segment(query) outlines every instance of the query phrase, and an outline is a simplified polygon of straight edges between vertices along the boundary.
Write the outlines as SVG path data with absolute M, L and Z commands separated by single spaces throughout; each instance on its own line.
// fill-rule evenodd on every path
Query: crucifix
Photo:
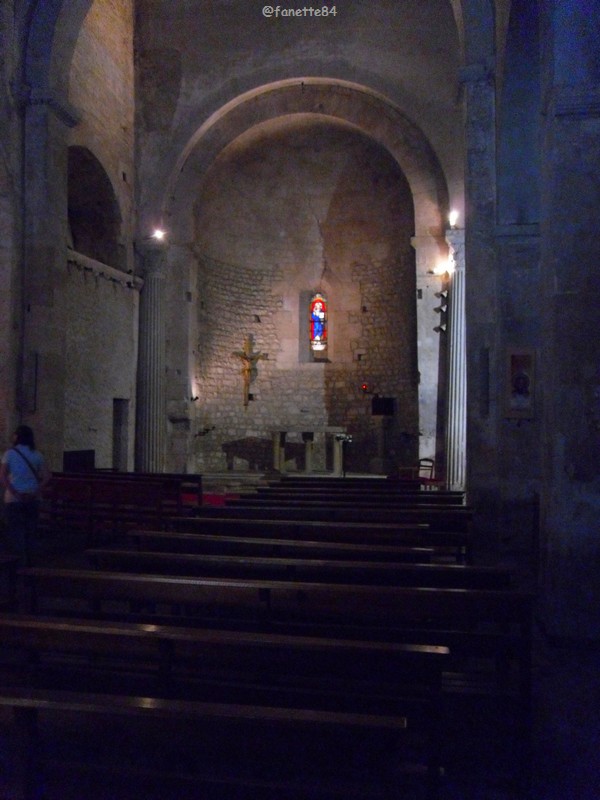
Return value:
M 242 364 L 243 388 L 243 404 L 246 409 L 250 398 L 250 384 L 257 372 L 256 364 L 258 360 L 263 360 L 268 358 L 268 354 L 257 352 L 253 352 L 253 346 L 252 337 L 248 335 L 244 342 L 242 351 L 233 351 L 232 356 L 239 358 Z

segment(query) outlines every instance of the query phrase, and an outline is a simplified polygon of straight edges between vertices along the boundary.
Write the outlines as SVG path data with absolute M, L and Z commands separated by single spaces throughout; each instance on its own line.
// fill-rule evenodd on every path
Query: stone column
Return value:
M 439 334 L 434 330 L 439 323 L 439 319 L 433 309 L 437 304 L 435 294 L 440 288 L 440 277 L 436 272 L 441 262 L 447 259 L 444 240 L 439 241 L 429 234 L 412 237 L 411 242 L 416 254 L 417 323 L 418 358 L 419 446 L 418 457 L 436 458 L 437 433 L 439 425 L 437 413 L 439 389 L 438 379 L 440 360 L 442 353 Z
M 333 435 L 333 477 L 339 477 L 343 476 L 344 462 L 344 435 Z
M 465 305 L 468 321 L 466 332 L 466 354 L 468 387 L 467 410 L 467 484 L 470 502 L 476 509 L 476 528 L 490 542 L 496 541 L 500 532 L 499 477 L 498 455 L 499 406 L 496 380 L 502 373 L 500 314 L 497 288 L 496 233 L 496 130 L 494 73 L 489 65 L 483 62 L 469 65 L 461 70 L 465 115 L 465 181 L 466 203 L 465 232 L 465 258 L 469 263 L 469 278 L 465 285 Z
M 166 276 L 164 245 L 147 246 L 143 254 L 144 284 L 140 297 L 140 320 L 137 393 L 136 470 L 144 472 L 163 472 L 165 465 L 166 443 L 166 387 L 165 364 L 165 320 L 164 299 Z
M 464 490 L 466 479 L 466 395 L 467 388 L 466 367 L 465 283 L 464 230 L 450 229 L 446 236 L 450 251 L 450 258 L 453 269 L 450 275 L 448 297 L 448 389 L 446 439 L 446 481 L 449 489 Z
M 274 431 L 272 435 L 273 447 L 273 466 L 274 470 L 281 473 L 285 473 L 285 448 L 287 433 L 286 431 Z
M 302 437 L 305 447 L 305 473 L 310 474 L 313 470 L 313 454 L 314 432 L 307 431 L 302 433 Z

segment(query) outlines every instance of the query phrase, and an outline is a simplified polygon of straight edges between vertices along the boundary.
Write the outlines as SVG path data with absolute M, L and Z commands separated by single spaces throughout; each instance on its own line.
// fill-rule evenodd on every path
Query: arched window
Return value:
M 309 307 L 310 325 L 310 340 L 311 350 L 316 358 L 324 358 L 327 348 L 327 314 L 328 310 L 326 298 L 320 293 L 315 293 L 311 299 Z
M 125 253 L 119 242 L 122 221 L 118 201 L 111 182 L 102 164 L 88 149 L 80 146 L 71 146 L 68 152 L 68 217 L 73 249 L 80 253 L 117 269 L 125 269 Z

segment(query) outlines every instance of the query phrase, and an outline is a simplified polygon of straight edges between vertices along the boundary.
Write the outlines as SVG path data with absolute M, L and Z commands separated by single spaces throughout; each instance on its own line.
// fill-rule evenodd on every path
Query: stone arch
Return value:
M 189 200 L 197 183 L 221 150 L 247 130 L 261 123 L 295 114 L 313 114 L 321 119 L 349 123 L 388 150 L 398 163 L 408 180 L 415 204 L 415 233 L 420 236 L 431 236 L 442 242 L 445 215 L 448 203 L 448 192 L 444 175 L 436 155 L 424 134 L 409 118 L 384 97 L 363 86 L 346 82 L 315 78 L 299 79 L 271 83 L 244 94 L 219 109 L 199 128 L 183 150 L 170 176 L 159 215 L 178 240 L 189 240 L 191 233 L 191 215 Z
M 70 235 L 74 249 L 81 253 L 105 264 L 118 268 L 123 268 L 119 239 L 122 219 L 116 195 L 110 180 L 100 161 L 86 148 L 79 146 L 71 146 L 68 153 L 68 216 Z
M 51 91 L 57 94 L 59 100 L 66 100 L 69 69 L 73 52 L 83 21 L 94 0 L 37 0 L 32 8 L 28 22 L 28 31 L 22 70 L 25 84 L 34 92 L 46 92 Z
M 421 129 L 386 96 L 363 85 L 346 81 L 314 77 L 272 82 L 240 95 L 213 113 L 188 141 L 182 150 L 166 184 L 161 204 L 155 201 L 153 217 L 147 210 L 141 225 L 160 224 L 166 228 L 175 247 L 170 250 L 169 260 L 172 268 L 190 263 L 185 251 L 195 239 L 194 222 L 194 206 L 203 177 L 220 154 L 245 134 L 261 126 L 291 123 L 294 117 L 314 118 L 338 126 L 350 127 L 377 144 L 395 160 L 407 181 L 414 208 L 414 236 L 411 242 L 415 250 L 416 281 L 424 300 L 416 306 L 419 349 L 417 356 L 417 371 L 424 377 L 419 386 L 419 431 L 424 431 L 419 440 L 420 455 L 435 455 L 437 437 L 438 380 L 440 341 L 434 329 L 438 321 L 432 309 L 436 304 L 432 294 L 438 286 L 429 277 L 442 259 L 448 258 L 445 231 L 448 207 L 448 190 L 445 174 L 433 148 Z

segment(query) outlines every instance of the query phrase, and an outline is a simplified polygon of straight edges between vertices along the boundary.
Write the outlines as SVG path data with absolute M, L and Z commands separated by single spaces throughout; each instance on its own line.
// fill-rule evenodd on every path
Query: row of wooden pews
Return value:
M 531 698 L 531 596 L 513 589 L 508 571 L 470 564 L 471 529 L 468 521 L 444 531 L 443 515 L 426 521 L 387 521 L 315 519 L 239 516 L 239 506 L 227 505 L 216 515 L 202 507 L 194 518 L 174 514 L 164 530 L 126 529 L 110 546 L 86 550 L 87 565 L 73 569 L 40 566 L 21 571 L 24 590 L 20 612 L 0 616 L 4 684 L 0 704 L 14 709 L 24 741 L 21 786 L 26 797 L 35 797 L 39 781 L 38 719 L 69 711 L 77 719 L 149 725 L 162 745 L 176 741 L 185 754 L 186 770 L 168 774 L 159 796 L 183 797 L 182 782 L 209 797 L 444 797 L 443 771 L 452 772 L 448 743 L 456 732 L 456 720 L 494 707 L 513 727 L 519 788 L 525 787 Z M 215 739 L 224 744 L 210 761 L 206 742 Z M 145 778 L 139 770 L 133 779 L 138 793 Z M 167 759 L 152 771 L 167 776 Z
M 52 478 L 45 490 L 41 511 L 40 526 L 49 532 L 63 534 L 70 529 L 89 543 L 114 537 L 133 527 L 147 526 L 161 528 L 169 517 L 187 512 L 202 503 L 202 480 L 200 475 L 169 473 L 159 474 L 114 472 L 106 469 L 81 473 L 53 473 Z

